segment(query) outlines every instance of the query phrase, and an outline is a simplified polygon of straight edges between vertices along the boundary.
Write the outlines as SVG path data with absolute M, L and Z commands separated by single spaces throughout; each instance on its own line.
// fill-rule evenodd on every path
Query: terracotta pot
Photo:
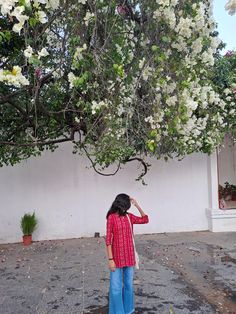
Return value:
M 31 244 L 32 242 L 32 235 L 24 235 L 23 238 L 23 244 L 26 246 Z

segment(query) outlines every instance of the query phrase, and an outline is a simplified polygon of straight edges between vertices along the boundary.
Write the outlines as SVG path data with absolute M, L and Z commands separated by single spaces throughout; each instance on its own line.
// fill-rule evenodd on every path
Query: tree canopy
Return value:
M 212 80 L 216 87 L 218 93 L 224 96 L 224 99 L 228 113 L 227 120 L 228 128 L 227 132 L 231 137 L 234 142 L 236 138 L 236 51 L 232 51 L 228 50 L 223 56 L 219 54 L 216 58 L 213 73 Z
M 220 85 L 220 72 L 214 72 L 214 59 L 221 44 L 216 32 L 216 25 L 212 16 L 212 1 L 188 0 L 121 0 L 0 0 L 0 120 L 0 165 L 16 163 L 33 155 L 40 155 L 44 149 L 55 150 L 62 142 L 73 142 L 73 153 L 85 152 L 96 171 L 101 171 L 115 162 L 118 171 L 121 164 L 135 160 L 140 161 L 145 168 L 140 177 L 147 172 L 146 157 L 164 158 L 181 157 L 194 152 L 211 153 L 230 129 L 234 126 L 235 95 L 231 86 Z

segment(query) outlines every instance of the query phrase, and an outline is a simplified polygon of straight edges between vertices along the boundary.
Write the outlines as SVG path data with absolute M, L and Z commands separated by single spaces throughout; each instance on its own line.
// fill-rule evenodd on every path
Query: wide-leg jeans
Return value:
M 130 314 L 134 312 L 134 298 L 133 283 L 134 267 L 124 267 L 120 268 L 116 268 L 114 272 L 110 271 L 110 279 L 109 300 L 109 314 Z

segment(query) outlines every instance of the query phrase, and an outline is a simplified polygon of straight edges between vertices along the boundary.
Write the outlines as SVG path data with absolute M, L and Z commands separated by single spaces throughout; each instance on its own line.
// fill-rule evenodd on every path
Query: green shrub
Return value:
M 24 214 L 24 215 L 21 219 L 21 228 L 24 235 L 31 235 L 34 231 L 36 228 L 37 224 L 37 220 L 35 216 L 35 213 L 31 214 L 27 213 L 29 214 Z

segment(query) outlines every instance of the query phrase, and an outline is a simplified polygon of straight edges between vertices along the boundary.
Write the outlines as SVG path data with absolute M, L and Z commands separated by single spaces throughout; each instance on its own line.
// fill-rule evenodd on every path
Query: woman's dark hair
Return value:
M 120 217 L 121 216 L 125 216 L 127 212 L 127 210 L 131 207 L 131 203 L 130 198 L 127 194 L 118 194 L 112 204 L 111 207 L 108 212 L 106 216 L 106 218 L 108 218 L 110 214 L 114 213 L 118 213 Z

